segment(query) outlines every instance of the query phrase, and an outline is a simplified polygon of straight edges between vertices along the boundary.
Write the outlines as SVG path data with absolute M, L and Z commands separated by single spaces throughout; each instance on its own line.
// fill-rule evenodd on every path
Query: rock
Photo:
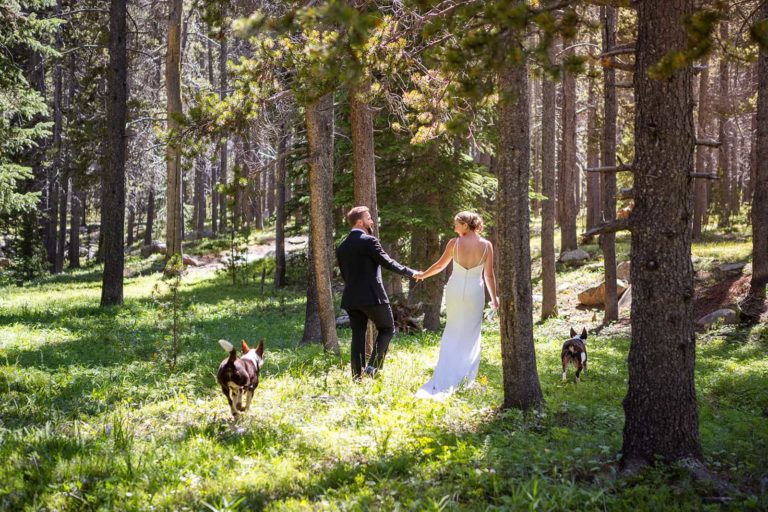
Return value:
M 141 250 L 141 256 L 145 258 L 153 254 L 161 254 L 165 255 L 167 250 L 165 244 L 161 242 L 153 240 L 150 245 L 142 245 Z
M 204 229 L 200 231 L 194 231 L 190 232 L 190 238 L 197 239 L 208 238 L 212 238 L 214 235 L 212 230 L 208 229 Z
M 583 305 L 592 307 L 597 306 L 603 307 L 604 303 L 605 291 L 605 281 L 598 286 L 590 288 L 579 293 L 578 296 L 579 302 Z M 627 288 L 627 284 L 623 281 L 617 279 L 617 293 L 619 298 Z
M 633 286 L 629 285 L 626 290 L 623 294 L 622 293 L 618 302 L 618 308 L 620 312 L 623 308 L 628 310 L 631 309 L 632 299 L 632 287 Z
M 559 260 L 562 263 L 579 263 L 588 260 L 590 257 L 589 253 L 580 248 L 564 252 L 560 255 Z
M 706 315 L 697 320 L 696 324 L 706 329 L 719 322 L 726 324 L 736 324 L 738 321 L 738 314 L 732 309 L 725 308 L 717 310 Z
M 191 256 L 187 255 L 183 255 L 182 258 L 184 265 L 192 266 L 196 267 L 200 266 L 200 262 L 199 262 L 194 258 Z
M 630 276 L 630 268 L 631 264 L 629 261 L 625 261 L 618 264 L 616 270 L 617 274 L 617 278 L 622 280 L 628 283 L 631 283 Z
M 350 319 L 348 315 L 344 315 L 336 318 L 336 327 L 339 328 L 349 327 L 350 325 Z
M 7 268 L 11 266 L 11 260 L 8 258 L 4 257 L 0 257 L 0 268 Z
M 716 277 L 720 278 L 732 276 L 736 276 L 742 274 L 746 264 L 745 262 L 735 262 L 737 263 L 724 264 L 717 266 L 715 270 Z

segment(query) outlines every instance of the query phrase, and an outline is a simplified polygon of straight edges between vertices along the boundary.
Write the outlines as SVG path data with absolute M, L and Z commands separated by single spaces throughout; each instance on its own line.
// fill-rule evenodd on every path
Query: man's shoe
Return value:
M 376 368 L 372 366 L 367 366 L 364 371 L 364 373 L 372 378 L 374 378 L 377 372 L 377 368 Z

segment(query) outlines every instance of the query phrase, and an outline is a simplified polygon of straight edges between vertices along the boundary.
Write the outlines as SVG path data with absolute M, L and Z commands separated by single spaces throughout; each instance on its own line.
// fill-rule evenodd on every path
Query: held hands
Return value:
M 413 277 L 417 282 L 420 282 L 426 279 L 425 272 L 421 271 L 419 271 L 415 273 Z

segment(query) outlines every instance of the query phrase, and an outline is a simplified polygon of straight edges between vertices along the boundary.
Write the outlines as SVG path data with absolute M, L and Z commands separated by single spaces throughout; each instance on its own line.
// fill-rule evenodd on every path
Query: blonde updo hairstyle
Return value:
M 470 230 L 474 232 L 481 233 L 483 229 L 484 225 L 482 218 L 479 214 L 473 212 L 467 211 L 462 211 L 455 215 L 454 219 L 459 222 L 468 226 Z

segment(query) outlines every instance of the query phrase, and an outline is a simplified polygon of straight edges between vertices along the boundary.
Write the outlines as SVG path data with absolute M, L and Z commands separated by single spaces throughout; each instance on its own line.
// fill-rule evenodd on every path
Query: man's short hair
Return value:
M 365 206 L 356 206 L 351 209 L 347 214 L 347 219 L 350 226 L 354 226 L 358 220 L 363 218 L 365 212 L 369 212 L 369 208 Z

